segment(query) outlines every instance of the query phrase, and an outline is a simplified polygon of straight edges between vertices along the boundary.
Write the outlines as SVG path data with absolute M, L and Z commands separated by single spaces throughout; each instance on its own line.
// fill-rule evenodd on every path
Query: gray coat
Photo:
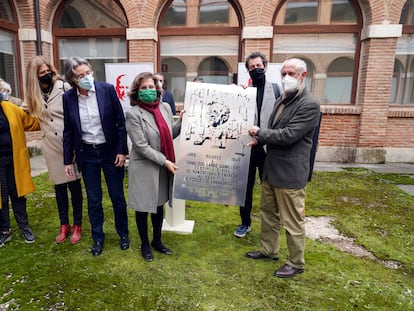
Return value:
M 129 158 L 128 171 L 128 207 L 136 211 L 145 212 L 156 213 L 158 206 L 162 205 L 172 198 L 172 189 L 173 175 L 167 174 L 167 170 L 164 166 L 166 159 L 165 155 L 160 152 L 160 136 L 153 114 L 138 106 L 132 106 L 126 113 L 126 126 L 127 132 L 132 142 L 132 146 Z M 169 105 L 165 103 L 160 103 L 160 110 L 170 129 L 173 138 L 179 135 L 181 127 L 181 119 L 173 124 L 173 117 L 171 109 Z
M 266 80 L 264 88 L 263 99 L 260 116 L 260 124 L 258 124 L 257 111 L 257 105 L 256 107 L 254 124 L 260 127 L 261 128 L 266 128 L 268 124 L 269 117 L 273 110 L 275 106 L 276 100 L 275 93 L 272 82 L 270 82 Z
M 299 189 L 304 187 L 308 180 L 310 165 L 310 155 L 312 144 L 312 138 L 315 127 L 319 124 L 320 109 L 319 102 L 305 89 L 302 94 L 287 100 L 279 99 L 278 103 L 269 118 L 269 123 L 268 128 L 261 128 L 258 133 L 257 139 L 260 144 L 266 144 L 267 148 L 267 154 L 264 166 L 263 179 L 268 181 L 271 185 L 282 188 L 289 189 Z M 274 120 L 278 106 L 283 102 L 286 106 L 278 118 Z
M 62 95 L 65 91 L 70 89 L 69 85 L 58 79 L 54 84 L 54 85 L 47 102 L 43 100 L 42 101 L 43 106 L 42 111 L 39 116 L 39 121 L 43 135 L 41 143 L 43 156 L 44 155 L 50 179 L 53 184 L 62 184 L 80 178 L 78 171 L 76 177 L 72 178 L 67 177 L 64 171 L 63 150 L 63 129 L 64 125 Z

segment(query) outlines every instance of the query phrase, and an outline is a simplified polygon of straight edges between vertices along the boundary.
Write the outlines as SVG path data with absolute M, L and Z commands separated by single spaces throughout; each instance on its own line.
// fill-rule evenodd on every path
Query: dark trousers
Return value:
M 136 222 L 142 245 L 142 249 L 151 247 L 150 246 L 148 235 L 148 212 L 136 212 L 135 215 Z M 159 246 L 162 244 L 161 240 L 161 236 L 164 210 L 163 206 L 157 206 L 157 214 L 151 214 L 151 217 L 153 229 L 153 237 L 152 244 Z
M 125 173 L 124 167 L 116 167 L 114 163 L 115 159 L 111 151 L 105 149 L 104 146 L 95 148 L 90 145 L 83 144 L 83 162 L 82 173 L 87 195 L 88 212 L 92 233 L 92 239 L 96 242 L 103 242 L 105 237 L 103 230 L 104 215 L 102 203 L 101 170 L 103 171 L 109 195 L 112 203 L 114 214 L 116 231 L 120 237 L 128 237 L 128 221 L 126 203 L 123 186 L 123 181 Z
M 11 202 L 15 218 L 18 225 L 20 229 L 27 228 L 28 226 L 28 217 L 26 209 L 26 198 L 23 196 L 18 198 L 15 180 L 13 161 L 12 156 L 7 156 L 5 157 L 0 157 L 0 185 L 1 189 L 2 207 L 0 210 L 0 231 L 8 231 L 10 228 L 9 201 L 9 197 Z
M 71 195 L 71 200 L 73 211 L 73 225 L 82 225 L 82 200 L 83 202 L 81 183 L 80 179 L 66 183 L 53 186 L 54 187 L 60 222 L 61 225 L 69 224 L 69 207 L 68 188 Z
M 257 145 L 252 147 L 250 160 L 249 167 L 248 179 L 247 183 L 245 203 L 244 206 L 240 206 L 240 213 L 242 224 L 246 226 L 251 226 L 251 214 L 253 198 L 253 191 L 256 180 L 256 167 L 259 172 L 260 181 L 262 178 L 264 162 L 266 154 L 264 150 L 263 146 Z

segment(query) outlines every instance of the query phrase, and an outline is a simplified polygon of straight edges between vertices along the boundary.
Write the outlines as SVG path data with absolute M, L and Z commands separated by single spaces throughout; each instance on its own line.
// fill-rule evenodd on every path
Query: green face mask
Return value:
M 157 91 L 154 89 L 147 89 L 143 90 L 139 90 L 138 94 L 141 101 L 145 103 L 149 103 L 154 102 L 157 98 Z

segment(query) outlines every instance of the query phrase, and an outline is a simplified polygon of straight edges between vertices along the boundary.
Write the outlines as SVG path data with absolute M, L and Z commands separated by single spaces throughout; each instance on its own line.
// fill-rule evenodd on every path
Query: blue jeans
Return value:
M 83 144 L 83 162 L 82 173 L 86 191 L 87 192 L 88 212 L 92 233 L 92 238 L 94 242 L 103 242 L 105 237 L 103 230 L 104 215 L 102 203 L 101 170 L 103 170 L 104 175 L 109 195 L 112 202 L 115 220 L 115 227 L 117 232 L 120 237 L 128 237 L 128 222 L 127 209 L 123 186 L 123 181 L 125 173 L 124 167 L 115 167 L 115 158 L 112 151 L 105 148 L 105 145 L 97 147 Z

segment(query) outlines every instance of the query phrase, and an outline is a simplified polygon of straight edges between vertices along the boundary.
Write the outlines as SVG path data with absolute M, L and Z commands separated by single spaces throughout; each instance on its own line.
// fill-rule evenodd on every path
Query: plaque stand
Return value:
M 165 218 L 163 222 L 162 230 L 168 232 L 166 231 L 175 232 L 181 234 L 192 234 L 194 225 L 194 220 L 185 220 L 185 200 L 177 199 L 173 198 L 173 206 L 171 207 L 167 205 L 165 208 Z

